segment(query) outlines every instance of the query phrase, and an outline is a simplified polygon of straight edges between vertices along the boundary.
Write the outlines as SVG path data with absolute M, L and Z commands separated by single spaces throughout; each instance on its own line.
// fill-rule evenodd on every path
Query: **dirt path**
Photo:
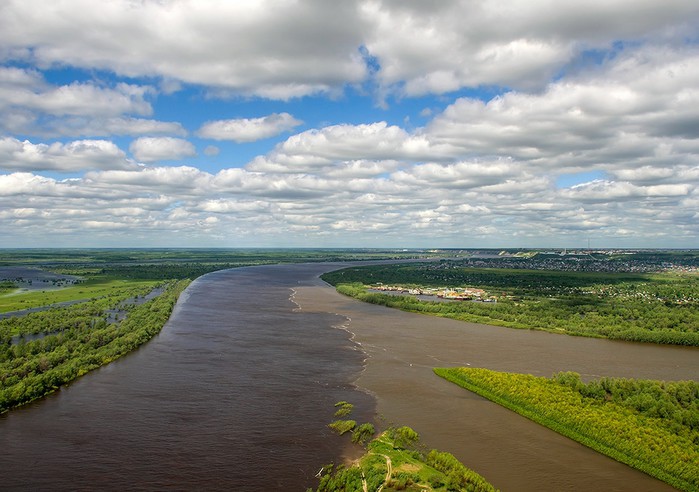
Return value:
M 386 460 L 387 471 L 386 476 L 384 482 L 377 490 L 377 492 L 381 492 L 385 485 L 386 487 L 390 481 L 392 474 L 392 462 L 389 456 L 381 454 L 380 456 L 384 457 Z

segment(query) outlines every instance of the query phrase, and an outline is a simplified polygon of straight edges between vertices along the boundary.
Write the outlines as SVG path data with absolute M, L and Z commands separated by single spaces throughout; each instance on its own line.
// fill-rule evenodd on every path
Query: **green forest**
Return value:
M 435 262 L 421 264 L 354 267 L 325 274 L 321 277 L 344 294 L 368 302 L 415 312 L 479 323 L 525 329 L 535 329 L 574 335 L 656 343 L 699 346 L 699 281 L 696 273 L 622 273 L 462 268 Z M 378 285 L 398 285 L 406 287 L 469 287 L 483 289 L 498 302 L 435 302 L 418 299 L 414 296 L 396 296 L 367 290 Z
M 604 378 L 584 384 L 577 373 L 565 372 L 546 378 L 523 374 L 507 373 L 475 368 L 437 368 L 434 373 L 442 377 L 612 458 L 636 468 L 681 490 L 699 491 L 699 383 L 693 381 L 667 382 L 618 378 Z

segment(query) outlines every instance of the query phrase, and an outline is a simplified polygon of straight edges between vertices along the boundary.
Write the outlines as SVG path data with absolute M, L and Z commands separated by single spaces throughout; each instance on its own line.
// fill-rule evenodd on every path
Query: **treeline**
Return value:
M 411 271 L 409 266 L 399 270 L 411 273 L 414 284 L 401 283 L 386 267 L 348 269 L 324 275 L 323 279 L 336 286 L 339 292 L 364 301 L 414 312 L 436 315 L 465 321 L 525 329 L 536 329 L 575 335 L 664 344 L 699 346 L 699 284 L 694 276 L 643 276 L 643 282 L 615 279 L 613 275 L 606 279 L 607 284 L 600 284 L 601 274 L 570 274 L 566 272 L 530 272 L 525 275 L 514 275 L 510 281 L 507 273 L 500 271 L 479 271 L 474 273 L 481 282 L 448 284 L 427 279 L 421 284 L 417 281 L 423 277 L 424 270 Z M 398 296 L 367 292 L 365 286 L 379 282 L 395 285 L 448 286 L 467 286 L 485 288 L 489 294 L 499 294 L 498 303 L 456 302 L 437 302 L 423 301 L 411 296 Z M 559 280 L 561 284 L 557 291 L 554 287 Z M 505 290 L 493 291 L 494 286 Z
M 693 382 L 668 383 L 653 381 L 614 379 L 609 378 L 584 384 L 576 373 L 561 373 L 552 378 L 546 378 L 472 368 L 441 368 L 434 371 L 440 376 L 610 457 L 627 464 L 682 490 L 699 490 L 699 432 L 696 426 L 698 413 L 699 383 Z M 651 400 L 657 398 L 663 401 L 659 405 L 652 404 Z
M 0 266 L 9 265 L 56 267 L 66 266 L 71 268 L 88 265 L 111 266 L 117 265 L 190 263 L 247 264 L 245 265 L 272 263 L 343 261 L 408 258 L 423 257 L 427 256 L 424 252 L 374 249 L 314 249 L 304 248 L 296 249 L 280 248 L 240 249 L 236 248 L 196 249 L 165 248 L 151 249 L 60 249 L 3 249 L 0 253 Z
M 566 386 L 576 391 L 584 397 L 596 400 L 601 403 L 610 401 L 630 409 L 650 418 L 661 419 L 662 425 L 675 434 L 685 436 L 699 447 L 699 383 L 694 381 L 673 381 L 669 382 L 653 380 L 645 380 L 607 377 L 585 383 L 581 379 L 579 374 L 574 372 L 562 372 L 555 375 L 553 379 L 559 384 Z
M 89 323 L 79 320 L 76 326 L 64 327 L 58 333 L 45 336 L 38 340 L 12 345 L 9 338 L 5 336 L 0 353 L 0 413 L 14 407 L 28 402 L 54 391 L 62 385 L 96 368 L 115 360 L 147 341 L 160 331 L 166 322 L 180 294 L 191 281 L 183 280 L 170 282 L 163 293 L 151 300 L 131 308 L 126 318 L 117 323 L 110 324 L 103 318 L 92 318 Z M 50 313 L 48 320 L 56 313 Z M 9 318 L 19 320 L 23 318 Z
M 498 268 L 468 268 L 456 266 L 448 261 L 403 265 L 377 265 L 348 268 L 324 274 L 322 278 L 331 284 L 360 282 L 366 284 L 378 283 L 436 287 L 467 285 L 479 288 L 501 290 L 518 295 L 538 295 L 545 293 L 586 287 L 601 284 L 614 284 L 634 282 L 646 282 L 653 277 L 649 274 L 581 272 L 525 270 Z

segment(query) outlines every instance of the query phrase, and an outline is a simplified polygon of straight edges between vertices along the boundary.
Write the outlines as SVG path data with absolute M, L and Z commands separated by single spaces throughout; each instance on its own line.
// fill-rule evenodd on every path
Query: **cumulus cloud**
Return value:
M 524 89 L 542 88 L 552 75 L 574 61 L 585 49 L 608 48 L 619 39 L 637 40 L 667 36 L 669 31 L 688 34 L 699 16 L 699 8 L 693 1 L 679 0 L 661 4 L 651 0 L 606 2 L 599 0 L 578 4 L 557 5 L 553 8 L 548 0 L 490 2 L 442 1 L 437 5 L 389 0 L 369 0 L 360 3 L 362 15 L 372 26 L 365 45 L 369 53 L 377 59 L 381 69 L 376 73 L 380 84 L 390 89 L 409 95 L 450 92 L 465 87 L 496 85 Z
M 382 122 L 354 125 L 345 124 L 328 126 L 320 129 L 309 130 L 292 136 L 278 145 L 267 155 L 256 158 L 247 165 L 248 170 L 263 172 L 306 172 L 333 167 L 340 163 L 345 166 L 352 162 L 366 161 L 370 160 L 377 161 L 436 159 L 447 156 L 451 150 L 446 146 L 432 145 L 421 133 L 411 134 L 399 127 Z
M 90 82 L 74 83 L 58 86 L 47 83 L 39 71 L 12 67 L 0 67 L 0 110 L 3 114 L 0 124 L 0 128 L 10 132 L 46 136 L 94 136 L 157 134 L 163 133 L 181 135 L 186 133 L 182 126 L 175 122 L 167 122 L 122 115 L 150 115 L 153 111 L 148 98 L 157 94 L 150 86 L 116 83 L 109 87 Z
M 197 155 L 194 145 L 190 142 L 183 139 L 171 137 L 142 137 L 133 141 L 129 147 L 130 151 L 137 160 L 144 162 L 152 162 L 164 160 L 179 160 Z
M 552 7 L 547 0 L 483 2 L 447 0 L 431 5 L 390 0 L 355 0 L 336 5 L 318 0 L 299 2 L 264 0 L 253 2 L 119 2 L 84 0 L 46 4 L 27 0 L 5 2 L 0 20 L 0 41 L 7 56 L 28 59 L 42 65 L 67 64 L 79 67 L 105 69 L 128 77 L 157 76 L 176 88 L 179 81 L 279 100 L 341 89 L 346 84 L 361 83 L 373 72 L 382 86 L 410 95 L 445 92 L 489 84 L 521 88 L 542 87 L 550 76 L 573 61 L 586 48 L 609 48 L 617 39 L 640 40 L 693 34 L 692 23 L 699 15 L 699 8 L 691 0 L 669 0 L 660 4 L 652 0 L 598 1 Z M 376 67 L 369 68 L 361 48 L 376 61 Z
M 252 142 L 272 137 L 291 130 L 303 123 L 287 113 L 275 113 L 264 117 L 247 119 L 247 118 L 213 121 L 205 123 L 197 132 L 199 137 L 217 140 L 231 140 L 239 143 L 248 142 Z
M 356 49 L 361 44 L 366 22 L 361 18 L 354 3 L 331 4 L 318 0 L 300 2 L 265 0 L 254 2 L 198 2 L 191 0 L 164 3 L 156 2 L 120 2 L 85 0 L 70 3 L 54 2 L 48 4 L 24 0 L 5 3 L 0 20 L 0 44 L 13 54 L 24 53 L 38 64 L 64 63 L 79 67 L 111 70 L 123 76 L 159 76 L 171 81 L 179 81 L 232 90 L 238 93 L 281 99 L 328 91 L 364 79 L 366 69 Z
M 452 147 L 452 152 L 482 155 L 506 155 L 541 168 L 579 170 L 601 165 L 610 170 L 641 166 L 664 167 L 679 164 L 691 165 L 697 162 L 697 147 L 686 138 L 690 123 L 699 119 L 699 68 L 699 49 L 691 48 L 641 48 L 630 51 L 609 62 L 592 76 L 566 78 L 550 84 L 544 92 L 532 93 L 510 91 L 487 102 L 466 98 L 458 99 L 428 125 L 424 132 L 431 145 Z M 675 122 L 678 114 L 689 123 L 677 126 L 673 135 L 671 122 Z
M 205 147 L 204 151 L 203 151 L 206 156 L 215 156 L 219 154 L 221 150 L 217 147 L 212 145 L 208 145 L 210 146 Z
M 21 141 L 11 137 L 0 138 L 0 169 L 8 171 L 50 171 L 67 172 L 82 171 L 92 169 L 133 169 L 137 165 L 126 157 L 125 153 L 112 142 L 104 140 L 80 140 L 67 143 L 35 144 L 27 140 Z
M 9 174 L 0 174 L 0 230 L 10 230 L 16 244 L 58 244 L 46 234 L 73 239 L 88 227 L 94 241 L 114 245 L 112 231 L 124 230 L 152 245 L 167 237 L 181 238 L 181 244 L 209 245 L 247 238 L 251 245 L 326 243 L 338 246 L 395 245 L 540 245 L 576 244 L 593 234 L 611 245 L 636 246 L 639 237 L 649 245 L 695 245 L 699 234 L 699 48 L 685 40 L 695 38 L 699 4 L 690 0 L 593 2 L 551 6 L 548 0 L 490 2 L 442 1 L 434 4 L 388 0 L 358 0 L 337 5 L 319 0 L 236 2 L 110 2 L 106 0 L 38 3 L 12 0 L 0 6 L 0 56 L 17 66 L 0 68 L 0 169 Z M 366 96 L 398 105 L 407 97 L 440 94 L 420 101 L 425 127 L 412 129 L 408 121 L 423 121 L 414 114 L 387 113 L 386 120 L 349 124 L 357 118 L 328 113 L 327 124 L 292 135 L 241 167 L 214 171 L 158 163 L 197 155 L 194 145 L 183 138 L 191 127 L 198 137 L 220 141 L 253 142 L 295 130 L 302 123 L 283 110 L 292 106 L 264 101 L 266 117 L 180 123 L 155 119 L 155 97 L 168 97 L 184 89 L 208 97 L 227 97 L 226 104 L 256 104 L 260 98 L 282 100 L 314 94 Z M 42 71 L 53 67 L 84 68 L 95 80 L 55 84 Z M 130 146 L 133 161 L 108 138 L 113 135 L 137 136 Z M 566 173 L 589 181 L 560 189 L 555 178 Z M 487 88 L 480 96 L 449 99 L 450 91 Z M 28 135 L 77 139 L 44 144 L 23 140 Z M 228 143 L 203 149 L 209 159 L 234 147 Z M 306 120 L 302 100 L 293 112 Z M 70 179 L 55 179 L 55 172 L 72 172 Z
M 11 67 L 0 67 L 0 109 L 16 107 L 39 111 L 58 116 L 72 115 L 89 116 L 101 116 L 118 115 L 126 113 L 144 115 L 152 114 L 152 107 L 145 98 L 154 91 L 148 86 L 119 83 L 112 88 L 98 86 L 90 82 L 82 83 L 76 82 L 61 86 L 47 84 L 39 72 Z
M 81 136 L 85 135 L 100 136 L 124 135 L 128 136 L 149 135 L 175 135 L 184 136 L 188 133 L 179 122 L 167 122 L 149 119 L 129 117 L 95 118 L 74 117 L 57 119 L 48 119 L 43 122 L 41 133 L 56 136 Z
M 517 166 L 506 165 L 487 172 L 487 164 L 466 162 L 453 165 L 420 164 L 408 180 L 404 170 L 377 177 L 353 178 L 298 174 L 264 174 L 237 168 L 226 169 L 213 174 L 190 167 L 141 167 L 130 170 L 93 171 L 80 178 L 58 180 L 27 173 L 0 174 L 0 223 L 39 238 L 48 221 L 59 234 L 77 234 L 88 219 L 98 230 L 103 223 L 151 238 L 164 234 L 177 234 L 191 242 L 205 237 L 209 246 L 218 234 L 250 235 L 257 240 L 272 241 L 274 237 L 284 233 L 290 240 L 309 234 L 318 241 L 325 239 L 351 245 L 351 233 L 364 242 L 369 238 L 404 245 L 406 230 L 432 243 L 460 245 L 466 240 L 486 245 L 507 238 L 522 243 L 548 237 L 565 240 L 594 233 L 617 237 L 625 230 L 646 235 L 651 241 L 666 236 L 667 230 L 658 224 L 675 223 L 672 233 L 677 241 L 690 241 L 699 231 L 694 215 L 699 198 L 698 184 L 682 183 L 644 186 L 612 181 L 597 181 L 559 191 L 540 177 L 518 174 Z M 17 196 L 23 197 L 21 207 L 17 203 Z M 500 186 L 499 193 L 487 189 Z M 207 235 L 197 236 L 207 229 Z

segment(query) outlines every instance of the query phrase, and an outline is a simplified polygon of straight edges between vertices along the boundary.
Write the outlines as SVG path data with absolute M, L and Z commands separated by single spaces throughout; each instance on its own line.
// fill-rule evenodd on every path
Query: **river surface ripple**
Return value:
M 357 404 L 353 417 L 366 422 L 375 414 L 374 400 L 351 384 L 362 370 L 364 358 L 345 330 L 335 329 L 348 321 L 335 314 L 299 312 L 290 298 L 292 288 L 317 283 L 316 275 L 330 266 L 326 264 L 242 268 L 210 274 L 198 279 L 186 290 L 163 331 L 145 346 L 113 363 L 91 373 L 46 398 L 0 416 L 0 448 L 3 452 L 1 490 L 160 490 L 303 490 L 318 483 L 314 476 L 322 464 L 342 459 L 346 440 L 333 435 L 326 426 L 332 418 L 335 401 L 348 400 Z

